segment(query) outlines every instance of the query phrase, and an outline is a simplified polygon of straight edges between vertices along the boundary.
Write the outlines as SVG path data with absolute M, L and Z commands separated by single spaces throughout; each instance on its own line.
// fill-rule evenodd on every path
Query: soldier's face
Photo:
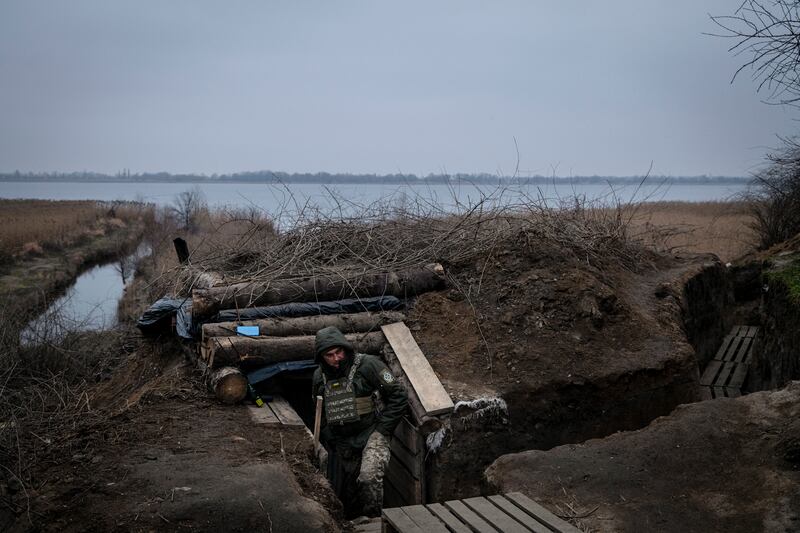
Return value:
M 330 367 L 338 369 L 341 363 L 345 358 L 345 353 L 343 348 L 339 347 L 332 347 L 323 353 L 322 356 L 325 363 Z

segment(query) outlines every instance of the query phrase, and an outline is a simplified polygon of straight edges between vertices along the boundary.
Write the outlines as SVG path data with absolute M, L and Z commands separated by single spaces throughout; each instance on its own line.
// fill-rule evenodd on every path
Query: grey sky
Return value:
M 796 111 L 763 104 L 747 74 L 729 85 L 731 76 L 742 60 L 727 53 L 730 42 L 701 34 L 716 30 L 706 13 L 729 14 L 739 3 L 731 0 L 519 1 L 494 2 L 476 1 L 220 1 L 4 0 L 0 5 L 0 171 L 153 171 L 218 173 L 265 169 L 298 172 L 416 173 L 461 172 L 513 173 L 518 141 L 522 174 L 627 175 L 644 173 L 653 160 L 656 175 L 744 175 L 760 164 L 767 148 L 777 144 L 776 135 L 795 132 Z

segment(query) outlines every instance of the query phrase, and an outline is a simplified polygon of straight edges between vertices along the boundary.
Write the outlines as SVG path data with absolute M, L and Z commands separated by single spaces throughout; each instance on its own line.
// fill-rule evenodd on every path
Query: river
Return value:
M 20 334 L 20 341 L 25 344 L 56 342 L 69 332 L 111 329 L 117 324 L 117 306 L 126 285 L 131 279 L 137 261 L 151 253 L 150 246 L 141 243 L 134 253 L 111 262 L 95 266 L 81 274 L 63 296 L 54 301 L 45 312 L 30 322 Z
M 500 187 L 488 185 L 467 185 L 339 184 L 332 185 L 312 184 L 294 184 L 288 185 L 237 183 L 166 183 L 132 182 L 95 183 L 85 182 L 0 182 L 0 198 L 27 198 L 61 200 L 95 199 L 104 201 L 131 200 L 150 202 L 160 205 L 170 205 L 179 193 L 197 187 L 202 191 L 210 207 L 256 208 L 270 214 L 313 207 L 328 211 L 352 211 L 353 207 L 369 206 L 382 201 L 397 205 L 422 205 L 451 211 L 484 199 L 491 205 L 511 205 L 519 202 L 542 201 L 551 206 L 557 206 L 559 202 L 579 196 L 591 201 L 607 203 L 637 201 L 712 201 L 733 199 L 747 188 L 745 183 L 705 184 L 665 184 L 652 179 L 640 188 L 634 185 L 582 184 L 555 184 Z

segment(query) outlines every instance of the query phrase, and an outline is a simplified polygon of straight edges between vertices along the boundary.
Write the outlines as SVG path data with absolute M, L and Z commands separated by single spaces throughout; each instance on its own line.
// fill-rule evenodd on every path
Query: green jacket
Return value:
M 353 377 L 353 390 L 357 398 L 370 396 L 376 391 L 381 398 L 384 407 L 379 414 L 375 411 L 362 415 L 358 420 L 343 424 L 326 424 L 324 408 L 322 413 L 321 440 L 332 445 L 342 444 L 355 448 L 363 448 L 372 431 L 377 431 L 390 438 L 406 411 L 407 405 L 407 392 L 388 368 L 378 357 L 371 355 L 364 355 Z M 329 327 L 318 331 L 316 339 L 316 358 L 319 365 L 312 378 L 312 397 L 323 396 L 323 373 L 328 380 L 334 380 L 347 376 L 356 357 L 352 346 L 337 328 Z M 338 370 L 330 367 L 321 358 L 323 352 L 334 346 L 343 347 L 347 356 Z

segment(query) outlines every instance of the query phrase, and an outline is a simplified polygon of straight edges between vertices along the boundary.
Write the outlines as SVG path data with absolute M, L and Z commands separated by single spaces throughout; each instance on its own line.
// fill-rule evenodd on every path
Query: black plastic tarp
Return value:
M 402 309 L 404 305 L 402 301 L 392 295 L 357 299 L 347 299 L 332 301 L 293 303 L 272 306 L 225 310 L 219 312 L 206 322 L 235 322 L 245 320 L 252 320 L 264 318 L 287 317 L 298 317 L 302 316 L 353 313 L 368 311 L 385 311 Z
M 172 317 L 176 317 L 176 330 L 179 336 L 183 338 L 190 339 L 194 338 L 191 331 L 191 309 L 192 301 L 188 298 L 179 298 L 163 297 L 152 304 L 141 316 L 138 320 L 136 326 L 145 334 L 154 335 L 160 333 L 169 331 L 172 321 Z
M 256 384 L 267 380 L 283 372 L 289 372 L 307 370 L 318 367 L 314 360 L 300 360 L 298 361 L 288 361 L 275 363 L 261 368 L 247 374 L 248 381 L 252 384 Z

